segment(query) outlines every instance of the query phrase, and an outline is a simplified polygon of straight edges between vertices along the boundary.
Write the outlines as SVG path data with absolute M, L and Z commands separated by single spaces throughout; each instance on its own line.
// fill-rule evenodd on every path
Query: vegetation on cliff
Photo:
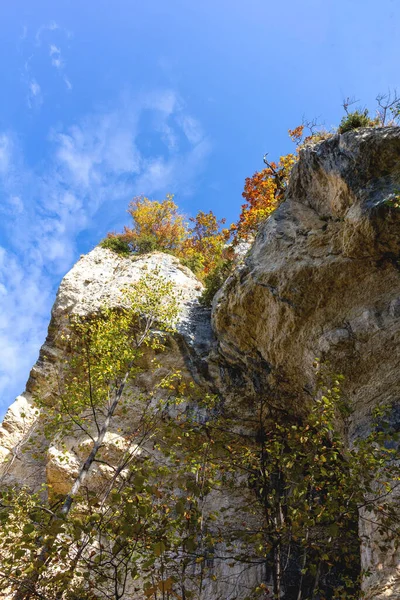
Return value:
M 242 205 L 238 221 L 225 228 L 225 219 L 218 220 L 211 209 L 208 213 L 201 211 L 194 217 L 187 218 L 179 209 L 170 194 L 162 201 L 141 197 L 134 198 L 129 204 L 128 212 L 132 219 L 132 225 L 124 227 L 124 233 L 111 233 L 99 244 L 122 255 L 147 253 L 155 250 L 174 254 L 204 282 L 206 288 L 203 297 L 204 305 L 210 305 L 216 292 L 232 271 L 235 248 L 241 243 L 253 239 L 261 225 L 283 201 L 292 168 L 298 160 L 299 152 L 305 146 L 323 141 L 336 133 L 335 129 L 327 130 L 315 121 L 303 120 L 302 124 L 287 133 L 296 147 L 295 152 L 281 156 L 278 162 L 268 160 L 268 153 L 264 157 L 265 168 L 246 178 L 242 195 L 245 201 Z M 348 98 L 343 101 L 344 115 L 336 132 L 341 134 L 362 127 L 397 126 L 400 118 L 400 99 L 396 91 L 377 95 L 376 117 L 370 117 L 368 109 L 359 107 L 349 110 L 358 101 Z
M 44 411 L 43 434 L 66 448 L 67 438 L 83 432 L 89 442 L 78 449 L 82 460 L 71 469 L 73 480 L 66 483 L 66 493 L 55 493 L 50 484 L 35 493 L 24 487 L 2 489 L 0 495 L 0 582 L 14 600 L 88 600 L 133 598 L 200 600 L 217 577 L 214 565 L 217 560 L 228 570 L 258 568 L 258 581 L 248 592 L 246 599 L 267 598 L 291 600 L 354 600 L 361 598 L 358 519 L 370 521 L 380 535 L 382 548 L 398 548 L 400 536 L 399 517 L 391 495 L 400 483 L 398 456 L 399 435 L 385 414 L 392 407 L 380 407 L 366 435 L 348 447 L 345 430 L 353 407 L 341 395 L 341 377 L 325 372 L 326 367 L 316 362 L 319 380 L 301 414 L 288 414 L 265 389 L 259 394 L 246 414 L 239 417 L 219 396 L 206 393 L 171 367 L 146 393 L 138 392 L 137 381 L 151 371 L 156 373 L 168 344 L 172 344 L 179 300 L 171 283 L 149 270 L 132 289 L 122 291 L 122 304 L 117 310 L 106 306 L 96 315 L 71 318 L 65 331 L 57 401 L 53 404 L 38 396 L 35 404 Z M 297 153 L 281 157 L 277 164 L 264 159 L 267 168 L 246 180 L 242 210 L 238 223 L 228 228 L 211 211 L 186 220 L 170 196 L 161 202 L 138 197 L 128 207 L 133 223 L 120 234 L 112 234 L 101 244 L 126 256 L 160 250 L 179 256 L 206 284 L 205 301 L 210 302 L 216 288 L 229 273 L 235 246 L 255 233 L 260 223 L 283 201 L 290 171 L 297 159 Z M 128 435 L 121 436 L 117 462 L 107 455 L 106 437 L 116 414 L 134 413 L 136 421 Z M 304 138 L 305 125 L 289 132 L 298 148 L 331 135 L 320 131 Z M 346 130 L 364 124 L 369 115 L 355 111 L 340 125 Z M 227 505 L 225 500 L 240 492 L 241 501 Z M 60 452 L 59 461 L 69 461 L 67 453 Z
M 373 519 L 389 541 L 400 539 L 399 522 L 389 494 L 400 479 L 399 467 L 394 461 L 398 439 L 381 412 L 370 434 L 349 450 L 337 429 L 338 422 L 346 420 L 351 409 L 340 397 L 340 379 L 323 374 L 308 411 L 302 416 L 283 415 L 268 395 L 260 395 L 252 416 L 239 421 L 217 396 L 210 396 L 172 370 L 146 395 L 134 393 L 135 380 L 146 370 L 158 368 L 177 313 L 177 298 L 172 285 L 151 271 L 124 295 L 124 308 L 116 311 L 105 308 L 96 318 L 74 318 L 64 335 L 67 357 L 60 372 L 59 402 L 49 405 L 37 398 L 46 415 L 45 435 L 61 440 L 82 431 L 90 439 L 68 492 L 56 495 L 46 484 L 37 494 L 23 488 L 1 490 L 0 580 L 15 600 L 90 600 L 138 597 L 168 600 L 202 599 L 207 581 L 215 577 L 214 560 L 224 561 L 228 569 L 260 567 L 259 582 L 248 593 L 248 600 L 264 597 L 300 600 L 321 598 L 354 600 L 359 597 L 359 553 L 357 533 L 358 517 Z M 137 410 L 136 426 L 122 444 L 119 462 L 111 462 L 101 451 L 114 415 Z M 227 506 L 222 499 L 240 489 L 243 501 Z M 91 482 L 94 466 L 103 468 Z

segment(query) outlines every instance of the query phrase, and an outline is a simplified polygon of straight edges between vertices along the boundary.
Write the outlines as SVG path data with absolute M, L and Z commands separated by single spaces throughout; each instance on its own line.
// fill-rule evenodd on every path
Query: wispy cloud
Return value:
M 64 76 L 64 82 L 68 91 L 72 90 L 72 84 L 67 76 Z
M 21 41 L 25 40 L 27 36 L 28 28 L 25 24 L 22 28 L 22 31 L 19 37 L 20 42 Z
M 54 68 L 58 73 L 65 86 L 66 90 L 71 91 L 73 87 L 70 78 L 65 71 L 66 61 L 62 53 L 61 48 L 59 43 L 60 39 L 69 40 L 73 37 L 73 33 L 60 26 L 57 22 L 51 21 L 50 23 L 44 24 L 38 28 L 34 37 L 28 35 L 28 30 L 26 26 L 23 28 L 23 32 L 19 39 L 23 43 L 26 48 L 30 46 L 30 53 L 24 64 L 22 78 L 28 89 L 27 102 L 29 108 L 38 108 L 43 104 L 44 98 L 41 87 L 37 80 L 37 66 L 35 69 L 36 58 L 44 52 L 45 48 L 48 50 L 48 65 Z M 46 89 L 45 83 L 47 75 L 42 66 L 40 73 L 40 80 Z
M 198 122 L 190 115 L 177 94 L 169 89 L 135 97 L 126 97 L 112 110 L 92 114 L 69 127 L 53 130 L 48 138 L 48 163 L 44 166 L 26 165 L 23 153 L 8 132 L 0 133 L 0 193 L 4 199 L 0 221 L 0 284 L 0 301 L 2 308 L 0 319 L 0 412 L 24 386 L 30 368 L 36 360 L 39 347 L 43 343 L 56 284 L 78 257 L 77 238 L 96 222 L 103 236 L 113 223 L 98 220 L 101 213 L 111 220 L 118 214 L 124 214 L 127 202 L 135 194 L 144 193 L 154 196 L 178 190 L 183 194 L 192 192 L 211 147 Z M 149 137 L 157 137 L 156 151 L 149 153 L 143 144 L 143 128 L 151 113 L 154 127 L 146 131 Z M 198 135 L 188 135 L 186 126 L 189 122 Z
M 62 68 L 64 65 L 61 55 L 61 50 L 56 45 L 52 44 L 51 44 L 49 48 L 49 52 L 51 59 L 51 64 L 58 69 Z
M 0 134 L 0 174 L 5 174 L 8 170 L 10 161 L 11 145 L 11 140 L 7 134 L 3 133 L 4 134 Z
M 28 105 L 31 109 L 34 106 L 39 107 L 43 103 L 43 99 L 40 86 L 36 79 L 32 79 L 29 84 Z
M 33 96 L 37 96 L 40 95 L 41 91 L 40 85 L 38 84 L 36 80 L 32 80 L 30 84 L 30 89 L 31 93 Z
M 185 135 L 190 143 L 195 145 L 201 142 L 204 136 L 202 129 L 200 125 L 197 120 L 188 115 L 183 114 L 180 118 L 179 121 Z
M 42 41 L 42 37 L 45 32 L 48 31 L 54 31 L 58 29 L 59 29 L 59 25 L 54 21 L 49 22 L 49 23 L 41 25 L 36 32 L 35 39 L 37 45 L 40 45 Z
M 65 66 L 65 62 L 62 56 L 60 48 L 54 44 L 50 44 L 49 49 L 49 53 L 51 61 L 51 65 L 61 72 L 63 71 Z M 63 76 L 63 80 L 68 91 L 72 90 L 72 83 L 68 77 L 64 72 Z

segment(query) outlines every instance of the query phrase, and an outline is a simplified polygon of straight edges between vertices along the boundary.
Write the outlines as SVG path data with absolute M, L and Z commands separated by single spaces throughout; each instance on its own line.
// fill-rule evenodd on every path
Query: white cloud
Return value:
M 192 144 L 196 144 L 200 143 L 204 136 L 200 123 L 195 119 L 188 115 L 182 115 L 179 120 L 182 127 L 184 133 L 188 140 Z
M 1 134 L 0 137 L 0 174 L 5 174 L 8 170 L 10 161 L 11 147 L 11 142 L 9 138 L 6 134 Z
M 36 80 L 32 80 L 30 84 L 30 90 L 33 97 L 40 95 L 41 91 L 40 85 L 38 84 Z
M 49 48 L 50 56 L 57 55 L 61 54 L 60 53 L 60 50 L 56 45 L 52 44 L 51 44 Z
M 178 149 L 178 137 L 175 132 L 173 128 L 168 125 L 167 123 L 163 122 L 159 128 L 159 130 L 162 136 L 162 139 L 167 146 L 169 150 L 173 151 Z
M 58 69 L 62 68 L 64 65 L 64 63 L 61 56 L 61 51 L 58 47 L 53 44 L 51 44 L 49 48 L 49 52 L 51 59 L 51 64 Z
M 43 47 L 42 42 L 47 41 L 48 55 L 50 58 L 49 64 L 58 71 L 67 90 L 71 91 L 73 86 L 70 79 L 65 72 L 65 67 L 66 63 L 62 54 L 60 46 L 54 42 L 54 38 L 60 38 L 60 35 L 69 40 L 73 35 L 72 32 L 62 28 L 54 20 L 49 23 L 41 25 L 37 30 L 35 36 L 35 49 L 25 61 L 24 66 L 23 80 L 28 89 L 28 96 L 27 101 L 29 108 L 39 108 L 43 103 L 43 96 L 41 88 L 36 79 L 32 70 L 32 59 L 39 53 L 43 52 Z M 20 41 L 25 41 L 27 37 L 28 28 L 24 28 Z
M 166 90 L 139 97 L 126 96 L 113 110 L 92 114 L 67 128 L 52 131 L 48 139 L 48 160 L 37 167 L 26 165 L 23 154 L 9 133 L 0 133 L 0 194 L 3 199 L 0 232 L 7 241 L 0 249 L 0 294 L 1 298 L 0 325 L 0 412 L 22 389 L 44 339 L 57 283 L 78 257 L 77 237 L 96 222 L 101 236 L 112 226 L 109 222 L 99 223 L 99 207 L 106 206 L 104 213 L 124 214 L 128 201 L 136 194 L 143 193 L 154 196 L 170 192 L 190 193 L 210 151 L 210 144 L 203 133 L 196 135 L 192 131 L 202 131 L 200 126 L 188 113 L 175 91 Z M 157 138 L 157 152 L 149 156 L 143 145 L 143 125 L 150 111 L 154 127 L 148 134 Z M 40 89 L 36 95 L 31 91 L 33 97 L 41 97 Z
M 32 79 L 29 84 L 29 93 L 27 101 L 29 108 L 40 107 L 43 102 L 43 99 L 40 86 L 36 79 Z
M 52 62 L 51 60 L 53 66 L 59 69 L 62 68 L 63 64 L 63 63 L 60 57 L 56 57 L 58 58 L 52 58 Z
M 42 36 L 44 32 L 49 31 L 54 31 L 58 29 L 59 29 L 59 25 L 54 21 L 49 22 L 51 23 L 41 25 L 38 29 L 35 36 L 36 44 L 39 45 L 41 44 Z
M 75 185 L 82 186 L 86 188 L 106 183 L 110 175 L 117 176 L 125 173 L 134 174 L 140 172 L 141 158 L 135 143 L 136 125 L 136 115 L 117 111 L 88 118 L 79 125 L 73 126 L 65 133 L 59 133 L 54 136 L 58 146 L 57 157 L 60 165 L 68 171 L 68 177 L 74 181 Z

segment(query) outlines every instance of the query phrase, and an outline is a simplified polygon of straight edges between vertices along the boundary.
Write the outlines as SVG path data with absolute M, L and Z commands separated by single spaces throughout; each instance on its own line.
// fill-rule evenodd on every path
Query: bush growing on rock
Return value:
M 366 109 L 363 111 L 355 110 L 354 112 L 350 112 L 343 117 L 338 128 L 338 132 L 342 134 L 355 129 L 362 127 L 373 127 L 378 125 L 377 119 L 372 119 L 369 117 L 368 110 Z
M 121 239 L 127 243 L 133 252 L 143 253 L 155 250 L 170 252 L 176 251 L 181 245 L 186 236 L 186 227 L 183 215 L 178 211 L 178 207 L 173 201 L 173 195 L 169 195 L 162 201 L 151 200 L 145 197 L 138 197 L 132 200 L 128 208 L 128 212 L 132 218 L 132 227 L 125 226 L 124 233 L 120 235 Z
M 101 247 L 108 248 L 119 254 L 126 256 L 130 254 L 141 254 L 159 251 L 170 253 L 178 257 L 184 265 L 190 268 L 200 280 L 204 282 L 207 289 L 210 285 L 215 292 L 215 287 L 218 280 L 222 285 L 221 274 L 227 270 L 220 269 L 222 264 L 227 264 L 234 252 L 229 244 L 230 230 L 223 227 L 225 219 L 218 220 L 212 211 L 207 212 L 201 211 L 194 217 L 190 217 L 187 221 L 174 202 L 169 194 L 166 199 L 162 201 L 153 200 L 143 197 L 136 198 L 130 203 L 128 211 L 134 221 L 131 227 L 125 226 L 123 234 L 112 233 L 100 243 Z
M 203 306 L 210 307 L 214 297 L 218 291 L 222 286 L 232 271 L 233 267 L 233 260 L 227 259 L 219 262 L 212 271 L 211 271 L 205 276 L 204 283 L 205 288 L 200 298 L 200 302 Z
M 196 216 L 189 219 L 190 226 L 187 231 L 187 235 L 177 253 L 178 256 L 183 258 L 186 262 L 192 262 L 196 269 L 195 273 L 202 279 L 203 279 L 216 268 L 222 258 L 230 253 L 228 242 L 230 235 L 229 230 L 221 227 L 225 224 L 225 219 L 218 220 L 212 211 L 206 213 L 200 210 Z M 202 268 L 195 267 L 200 264 Z
M 129 256 L 131 252 L 130 248 L 128 243 L 122 239 L 118 235 L 110 234 L 99 243 L 100 247 L 105 248 L 111 250 L 116 253 L 125 256 Z

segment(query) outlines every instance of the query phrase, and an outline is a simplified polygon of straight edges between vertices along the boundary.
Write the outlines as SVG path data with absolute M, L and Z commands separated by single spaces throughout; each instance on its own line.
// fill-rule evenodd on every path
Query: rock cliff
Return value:
M 173 257 L 157 253 L 134 259 L 120 257 L 98 247 L 79 261 L 62 281 L 53 310 L 48 336 L 30 376 L 26 390 L 9 409 L 0 430 L 0 455 L 3 483 L 24 483 L 34 487 L 47 480 L 62 492 L 67 490 L 77 445 L 73 439 L 69 441 L 70 462 L 60 461 L 56 442 L 41 440 L 43 452 L 38 456 L 25 448 L 31 435 L 40 436 L 40 418 L 32 398 L 38 392 L 50 402 L 55 394 L 53 372 L 63 350 L 59 338 L 69 313 L 92 314 L 106 301 L 118 303 L 117 289 L 137 280 L 144 268 L 160 267 L 162 274 L 174 281 L 183 294 L 178 334 L 165 357 L 164 368 L 172 365 L 186 373 L 205 389 L 218 392 L 239 416 L 249 408 L 254 397 L 261 394 L 272 395 L 285 410 L 302 414 L 315 386 L 314 358 L 328 362 L 332 371 L 345 375 L 344 392 L 354 408 L 348 433 L 348 444 L 369 430 L 373 408 L 383 403 L 392 406 L 392 424 L 400 428 L 399 372 L 400 310 L 400 210 L 395 206 L 400 187 L 400 129 L 391 128 L 367 129 L 334 136 L 326 141 L 303 149 L 293 172 L 285 201 L 264 224 L 244 261 L 226 282 L 214 300 L 211 329 L 210 311 L 199 306 L 197 299 L 203 288 L 194 276 Z M 400 598 L 400 557 L 393 547 L 381 551 L 377 529 L 360 520 L 362 567 L 370 572 L 364 579 L 364 590 L 368 599 Z M 205 598 L 243 598 L 252 584 L 252 571 L 223 591 L 209 587 Z M 105 443 L 110 458 L 123 447 L 124 430 L 129 424 L 119 421 Z M 143 377 L 142 386 L 152 385 Z
M 334 137 L 313 147 L 302 150 L 300 159 L 292 174 L 286 200 L 264 224 L 243 266 L 232 275 L 214 300 L 213 325 L 218 344 L 219 355 L 231 369 L 243 374 L 241 383 L 247 394 L 272 393 L 290 411 L 300 411 L 307 402 L 315 380 L 314 358 L 329 362 L 331 371 L 345 375 L 344 392 L 354 409 L 349 434 L 349 441 L 367 432 L 373 408 L 381 404 L 391 404 L 393 424 L 400 430 L 399 393 L 400 361 L 400 210 L 392 205 L 400 189 L 400 130 L 396 128 L 366 129 Z M 364 521 L 361 526 L 363 568 L 373 572 L 363 583 L 369 598 L 400 598 L 400 556 L 392 551 L 379 549 L 379 536 Z
M 31 371 L 26 390 L 10 407 L 0 428 L 0 456 L 2 460 L 2 483 L 22 482 L 36 488 L 48 478 L 55 486 L 55 491 L 62 493 L 69 480 L 67 463 L 57 461 L 58 449 L 42 439 L 38 442 L 46 453 L 37 459 L 37 452 L 26 451 L 26 445 L 32 435 L 40 435 L 41 419 L 32 397 L 38 395 L 48 403 L 56 402 L 58 392 L 57 387 L 56 369 L 63 354 L 62 334 L 67 324 L 69 314 L 93 315 L 104 305 L 117 306 L 121 301 L 120 290 L 138 280 L 147 269 L 159 268 L 161 276 L 173 282 L 182 295 L 177 340 L 171 345 L 164 361 L 165 371 L 172 364 L 175 369 L 183 369 L 194 353 L 199 361 L 207 354 L 212 336 L 208 311 L 199 306 L 197 299 L 202 290 L 202 286 L 195 276 L 174 257 L 156 252 L 136 259 L 120 257 L 111 251 L 98 247 L 78 261 L 61 283 L 53 309 L 47 337 L 41 349 L 39 359 Z M 117 438 L 110 435 L 108 445 L 115 446 Z M 148 383 L 143 379 L 142 384 L 144 389 Z M 115 430 L 122 424 L 118 421 L 115 425 Z M 70 464 L 75 464 L 72 456 Z M 63 489 L 58 489 L 58 481 Z

